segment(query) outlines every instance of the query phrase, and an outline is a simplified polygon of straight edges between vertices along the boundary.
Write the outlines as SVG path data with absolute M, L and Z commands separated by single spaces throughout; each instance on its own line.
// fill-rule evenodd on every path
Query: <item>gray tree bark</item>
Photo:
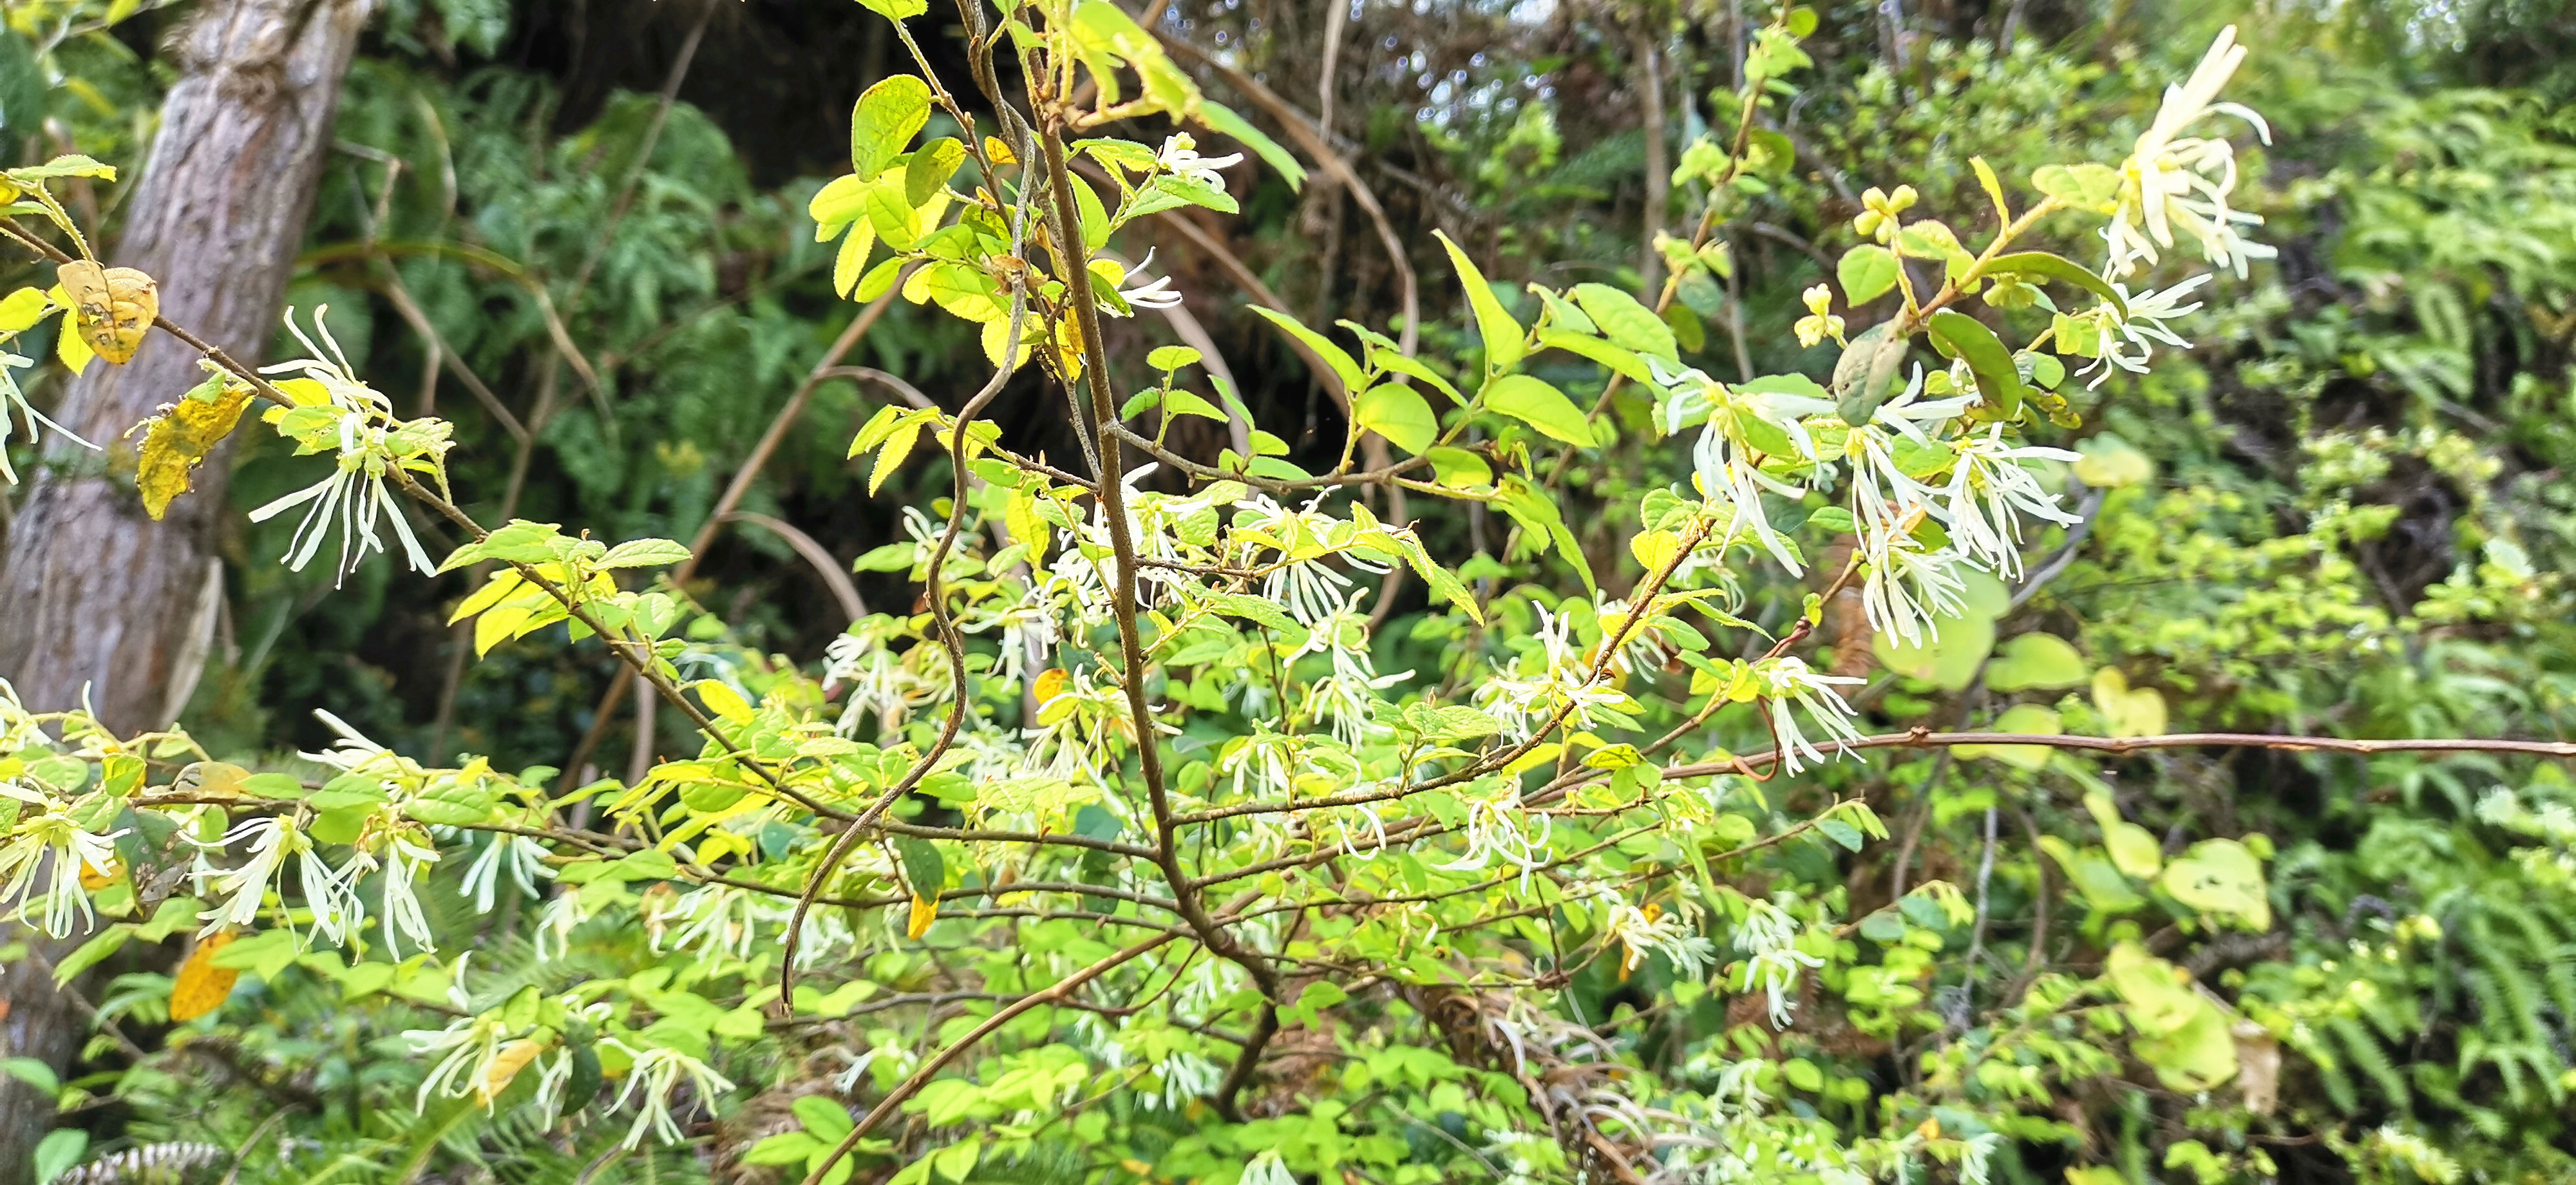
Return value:
M 0 670 L 33 710 L 61 710 L 87 702 L 119 734 L 164 726 L 175 718 L 202 669 L 221 571 L 212 546 L 229 479 L 225 454 L 210 458 L 162 523 L 149 520 L 132 485 L 132 446 L 116 447 L 127 430 L 203 378 L 191 351 L 157 333 L 122 367 L 99 362 L 72 384 L 56 419 L 111 451 L 46 466 L 13 525 L 0 582 Z M 181 75 L 164 100 L 162 121 L 110 262 L 142 269 L 159 281 L 163 315 L 247 362 L 257 359 L 276 333 L 280 306 L 329 146 L 341 83 L 373 0 L 210 0 L 171 47 Z M 9 1010 L 0 1022 L 1 1051 L 63 1067 L 85 1036 L 85 1021 L 32 962 L 20 962 L 0 977 Z M 53 1103 L 13 1079 L 0 1079 L 0 1185 L 27 1185 L 32 1150 L 52 1122 Z M 68 947 L 26 934 L 55 959 Z

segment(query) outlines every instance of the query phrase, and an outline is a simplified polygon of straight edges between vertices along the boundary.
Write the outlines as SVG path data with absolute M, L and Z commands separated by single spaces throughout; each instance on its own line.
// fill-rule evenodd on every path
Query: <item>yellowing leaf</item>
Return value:
M 170 502 L 190 488 L 192 471 L 235 427 L 252 394 L 250 387 L 223 382 L 212 401 L 185 397 L 149 421 L 138 461 L 137 486 L 147 512 L 155 520 L 162 519 Z
M 2003 644 L 1987 667 L 1987 686 L 1998 693 L 2036 689 L 2062 689 L 2083 685 L 2087 676 L 2087 664 L 2071 644 L 2052 634 L 2034 632 L 2016 636 Z
M 1996 720 L 1992 732 L 2036 735 L 2059 735 L 2065 730 L 2056 711 L 2036 704 L 2022 704 L 2009 709 Z M 1962 758 L 1989 757 L 2026 770 L 2038 770 L 2047 764 L 2051 751 L 2048 746 L 2023 744 L 1972 744 L 1956 746 L 1956 753 Z
M 239 970 L 214 965 L 217 954 L 234 941 L 235 935 L 229 932 L 220 932 L 200 940 L 176 977 L 170 1004 L 170 1016 L 173 1023 L 185 1023 L 213 1012 L 229 998 L 239 976 Z
M 2150 831 L 2122 818 L 2112 797 L 2105 791 L 2097 789 L 2086 793 L 2085 804 L 2104 834 L 2106 848 L 2114 865 L 2125 875 L 2142 880 L 2154 878 L 2161 867 L 2161 845 Z
M 2092 682 L 2092 696 L 2113 737 L 2142 737 L 2162 734 L 2168 729 L 2168 709 L 2164 697 L 2154 688 L 2130 688 L 2123 673 L 2115 667 L 2106 667 L 2096 672 Z
M 2167 865 L 2159 884 L 2178 901 L 2200 912 L 2232 919 L 2244 928 L 2258 933 L 2270 930 L 2272 917 L 2261 863 L 2245 845 L 2235 840 L 2222 838 L 2203 841 Z
M 809 201 L 808 214 L 817 222 L 817 242 L 827 239 L 841 227 L 865 216 L 865 202 L 868 184 L 853 173 L 839 177 L 828 183 Z
M 919 939 L 937 919 L 937 902 L 916 895 L 911 900 L 907 929 L 907 938 Z
M 865 90 L 854 109 L 851 142 L 852 163 L 859 177 L 871 181 L 897 157 L 926 123 L 932 91 L 923 79 L 909 75 L 891 75 Z
M 2078 447 L 2083 456 L 2072 465 L 2073 474 L 2088 486 L 2107 489 L 2139 484 L 2152 479 L 2155 471 L 2154 461 L 2115 436 L 2104 434 L 2086 440 Z

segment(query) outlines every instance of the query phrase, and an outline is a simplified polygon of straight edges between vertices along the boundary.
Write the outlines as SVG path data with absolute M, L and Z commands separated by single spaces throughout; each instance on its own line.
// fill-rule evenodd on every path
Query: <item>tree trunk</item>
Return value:
M 173 503 L 166 522 L 150 521 L 134 490 L 126 430 L 203 379 L 193 354 L 174 339 L 156 334 L 125 367 L 96 363 L 72 385 L 56 417 L 87 439 L 111 447 L 103 476 L 95 456 L 45 468 L 11 529 L 0 595 L 0 669 L 32 710 L 59 710 L 87 703 L 119 734 L 163 726 L 174 720 L 201 672 L 221 582 L 213 530 L 225 507 L 228 468 L 221 452 L 196 471 L 196 488 Z M 165 97 L 161 124 L 111 262 L 140 268 L 159 280 L 163 315 L 246 361 L 256 359 L 276 334 L 280 307 L 329 145 L 340 86 L 372 0 L 214 0 L 180 33 L 173 47 L 180 78 Z M 5 1053 L 63 1066 L 87 1027 L 36 967 L 22 961 L 6 973 Z M 0 1079 L 0 1185 L 25 1185 L 33 1146 L 52 1122 L 52 1103 L 12 1079 Z

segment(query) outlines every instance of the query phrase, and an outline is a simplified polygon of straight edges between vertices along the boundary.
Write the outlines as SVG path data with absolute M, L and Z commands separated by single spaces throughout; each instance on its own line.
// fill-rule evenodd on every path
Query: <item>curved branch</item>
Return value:
M 720 516 L 720 520 L 742 522 L 761 527 L 777 535 L 811 565 L 833 594 L 848 619 L 854 621 L 867 616 L 868 611 L 854 584 L 837 559 L 815 539 L 797 527 L 770 515 L 745 511 L 733 511 Z

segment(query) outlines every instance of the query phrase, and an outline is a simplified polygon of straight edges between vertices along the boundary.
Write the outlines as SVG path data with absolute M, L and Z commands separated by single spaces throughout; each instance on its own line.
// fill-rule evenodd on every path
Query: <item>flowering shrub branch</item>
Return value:
M 304 358 L 254 371 L 141 310 L 150 281 L 9 297 L 0 316 L 65 314 L 111 365 L 150 322 L 206 355 L 211 378 L 146 427 L 143 485 L 164 506 L 253 398 L 278 436 L 333 468 L 250 517 L 304 513 L 285 561 L 301 569 L 337 536 L 339 577 L 394 543 L 421 574 L 495 565 L 456 609 L 480 654 L 560 625 L 573 643 L 596 638 L 704 737 L 699 752 L 555 795 L 550 774 L 415 762 L 342 727 L 317 781 L 223 764 L 180 730 L 119 739 L 80 713 L 30 713 L 0 686 L 0 896 L 56 937 L 111 919 L 64 974 L 137 937 L 198 936 L 167 1003 L 174 1022 L 220 1013 L 242 971 L 270 980 L 298 966 L 448 1018 L 408 1038 L 431 1068 L 414 1105 L 620 1115 L 624 1147 L 676 1142 L 750 1084 L 763 1051 L 906 1008 L 922 1031 L 871 1030 L 839 1090 L 874 1098 L 860 1119 L 827 1103 L 749 1156 L 836 1185 L 864 1161 L 914 1183 L 1027 1152 L 1068 1105 L 1081 1139 L 1132 1151 L 1080 1088 L 1115 1071 L 1123 1116 L 1168 1115 L 1163 1153 L 1213 1179 L 1275 1181 L 1331 1167 L 1323 1153 L 1263 1143 L 1281 1102 L 1252 1106 L 1283 1034 L 1389 1006 L 1469 1018 L 1448 1044 L 1494 1065 L 1474 1122 L 1485 1151 L 1537 1172 L 1591 1160 L 1693 1179 L 1857 1179 L 1939 1161 L 1976 1180 L 1996 1138 L 1911 1125 L 1842 1146 L 1773 1106 L 1750 1051 L 1694 1088 L 1608 1071 L 1584 1095 L 1553 1094 L 1531 1067 L 1591 1065 L 1584 1036 L 1532 1002 L 1601 964 L 1622 980 L 1651 968 L 1757 1001 L 1769 1031 L 1788 1030 L 1825 977 L 1884 1032 L 1927 1023 L 1896 969 L 1978 910 L 1938 880 L 1867 919 L 1721 880 L 1730 860 L 1796 841 L 1855 849 L 1887 832 L 1857 798 L 1774 824 L 1764 785 L 1870 749 L 1968 746 L 2109 752 L 2218 745 L 2345 753 L 2469 751 L 2576 757 L 2576 744 L 2218 734 L 1862 731 L 1849 676 L 1796 654 L 1848 586 L 1874 632 L 1922 648 L 1972 614 L 1982 585 L 2019 577 L 2040 531 L 2078 523 L 2045 467 L 2078 458 L 2023 433 L 2071 419 L 2068 362 L 2143 370 L 2208 276 L 2132 293 L 2126 285 L 2184 236 L 2237 276 L 2268 251 L 2246 239 L 2228 140 L 2185 135 L 2212 113 L 2260 119 L 2215 97 L 2245 53 L 2224 35 L 2123 164 L 2042 168 L 2026 208 L 1978 161 L 1995 226 L 1983 245 L 1915 209 L 1913 189 L 1869 190 L 1836 282 L 1807 291 L 1800 340 L 1844 348 L 1828 381 L 1790 373 L 1726 383 L 1686 364 L 1665 314 L 1681 284 L 1729 266 L 1713 234 L 1776 156 L 1755 115 L 1800 67 L 1814 16 L 1790 8 L 1758 35 L 1731 144 L 1687 153 L 1675 180 L 1705 185 L 1708 204 L 1652 306 L 1610 285 L 1532 286 L 1516 311 L 1445 236 L 1474 332 L 1455 355 L 1426 354 L 1351 322 L 1345 338 L 1267 314 L 1342 384 L 1352 412 L 1337 464 L 1311 473 L 1268 431 L 1207 459 L 1170 442 L 1175 418 L 1250 419 L 1233 391 L 1189 380 L 1196 351 L 1164 346 L 1142 360 L 1160 379 L 1122 402 L 1101 320 L 1178 301 L 1172 283 L 1097 257 L 1130 222 L 1185 205 L 1231 214 L 1242 154 L 1205 157 L 1182 129 L 1153 144 L 1093 133 L 1149 117 L 1230 136 L 1286 176 L 1296 162 L 1206 95 L 1127 14 L 1103 0 L 1017 6 L 997 33 L 966 5 L 971 75 L 1003 124 L 982 136 L 905 31 L 918 0 L 874 0 L 923 71 L 872 85 L 855 110 L 851 169 L 811 202 L 844 297 L 901 296 L 975 325 L 993 375 L 955 410 L 886 408 L 852 440 L 876 491 L 928 439 L 952 464 L 946 505 L 907 511 L 912 537 L 861 560 L 924 586 L 921 611 L 854 621 L 819 673 L 727 670 L 703 611 L 643 574 L 689 558 L 669 540 L 602 541 L 543 522 L 477 523 L 447 487 L 448 425 L 396 416 L 314 316 Z M 1564 457 L 1609 447 L 1622 385 L 1692 463 L 1637 498 L 1636 582 L 1608 597 L 1553 492 Z M 537 947 L 564 953 L 623 928 L 648 935 L 649 958 L 565 985 L 489 987 L 437 941 L 420 896 L 440 866 L 466 868 L 460 897 L 485 914 L 504 891 L 538 905 Z M 2153 986 L 2161 959 L 2123 946 L 2102 978 L 2056 977 L 2015 1001 L 2035 1025 L 2116 1000 L 2138 1017 L 2134 1055 L 2205 1090 L 2236 1064 L 2182 1034 L 2212 1007 Z M 1543 603 L 1495 598 L 1366 497 L 1396 491 L 1479 505 L 1514 522 L 1507 559 L 1547 552 L 1592 593 Z M 2210 928 L 2269 924 L 2260 859 L 2230 839 L 2137 873 Z M 1431 591 L 1430 638 L 1495 637 L 1433 672 L 1383 671 L 1367 580 L 1403 566 Z M 985 410 L 1026 366 L 1063 388 L 1086 473 L 1011 452 Z M 930 938 L 986 958 L 934 990 L 885 990 Z M 1768 617 L 1745 594 L 1748 572 L 1834 570 L 1823 591 Z M 2090 215 L 2108 250 L 2099 269 L 2028 246 L 2057 215 Z M 1702 727 L 1732 707 L 1759 719 L 1773 747 L 1744 756 L 1713 749 Z M 1602 377 L 1590 411 L 1529 364 L 1552 351 Z M 435 564 L 405 516 L 408 498 L 469 540 Z M 95 264 L 2 217 L 0 230 L 84 280 Z M 1687 722 L 1651 738 L 1643 696 L 1677 682 Z M 74 160 L 7 175 L 22 192 L 106 167 Z M 991 58 L 1007 36 L 1027 88 L 1005 94 Z M 1855 962 L 1856 935 L 1889 948 L 1882 964 Z M 1372 436 L 1403 458 L 1354 462 Z M 2035 306 L 2047 327 L 2007 338 Z

